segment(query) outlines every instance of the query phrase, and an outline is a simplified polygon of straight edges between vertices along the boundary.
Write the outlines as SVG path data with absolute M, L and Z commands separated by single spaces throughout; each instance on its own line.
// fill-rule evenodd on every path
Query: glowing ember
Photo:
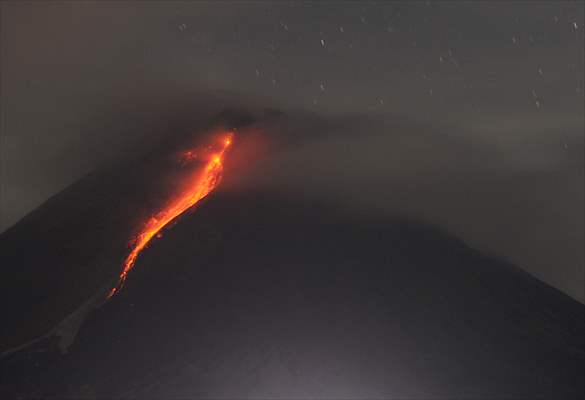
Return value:
M 182 154 L 180 159 L 179 162 L 184 165 L 198 158 L 198 154 L 194 151 L 188 151 L 183 154 Z
M 201 174 L 194 176 L 193 181 L 187 185 L 187 189 L 177 195 L 168 205 L 153 216 L 145 225 L 141 231 L 137 236 L 131 251 L 124 261 L 123 269 L 119 276 L 119 280 L 118 285 L 109 292 L 107 298 L 111 297 L 121 289 L 128 275 L 129 271 L 133 268 L 137 258 L 141 251 L 146 247 L 153 237 L 161 237 L 160 231 L 171 222 L 197 203 L 215 189 L 220 180 L 223 167 L 223 157 L 232 142 L 232 133 L 228 133 L 226 138 L 223 141 L 223 146 L 221 150 L 211 156 L 209 161 L 204 168 Z M 186 157 L 190 158 L 192 152 L 187 152 Z

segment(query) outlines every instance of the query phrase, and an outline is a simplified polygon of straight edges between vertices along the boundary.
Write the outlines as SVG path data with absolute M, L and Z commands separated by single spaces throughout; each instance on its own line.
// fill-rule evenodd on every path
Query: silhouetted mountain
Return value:
M 55 340 L 49 338 L 3 359 L 2 388 L 6 394 L 105 397 L 127 396 L 143 398 L 198 397 L 423 397 L 442 396 L 464 398 L 575 398 L 584 395 L 584 306 L 510 264 L 482 254 L 436 228 L 408 221 L 364 219 L 322 206 L 294 201 L 269 192 L 231 193 L 219 191 L 208 197 L 195 212 L 185 216 L 142 254 L 123 291 L 91 313 L 65 356 L 55 351 Z M 40 209 L 2 236 L 3 296 L 11 310 L 3 320 L 13 345 L 52 325 L 41 316 L 64 317 L 110 282 L 121 266 L 128 229 L 113 233 L 114 223 L 100 230 L 99 217 L 70 199 L 92 193 L 89 187 L 69 191 L 45 209 Z

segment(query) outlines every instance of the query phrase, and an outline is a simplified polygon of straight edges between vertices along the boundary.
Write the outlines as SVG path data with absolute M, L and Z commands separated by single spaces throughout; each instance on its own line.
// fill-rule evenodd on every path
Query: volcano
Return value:
M 421 221 L 359 218 L 327 206 L 289 198 L 270 190 L 215 191 L 206 197 L 189 213 L 142 252 L 124 288 L 106 302 L 105 297 L 118 277 L 134 218 L 121 194 L 128 184 L 114 171 L 88 176 L 47 202 L 1 236 L 2 294 L 2 392 L 6 397 L 167 398 L 229 397 L 458 398 L 575 398 L 585 396 L 585 306 L 501 259 L 471 249 L 463 241 Z M 136 190 L 129 196 L 134 200 L 142 197 Z

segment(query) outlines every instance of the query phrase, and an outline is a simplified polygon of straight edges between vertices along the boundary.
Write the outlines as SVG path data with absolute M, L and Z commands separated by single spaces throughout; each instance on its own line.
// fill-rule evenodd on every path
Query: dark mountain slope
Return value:
M 50 341 L 3 359 L 3 387 L 5 392 L 79 396 L 194 397 L 304 397 L 400 397 L 411 396 L 561 398 L 584 396 L 584 306 L 511 265 L 476 252 L 457 239 L 426 225 L 402 221 L 364 221 L 318 205 L 291 201 L 270 193 L 229 194 L 215 193 L 142 254 L 123 291 L 89 316 L 67 356 L 44 350 Z

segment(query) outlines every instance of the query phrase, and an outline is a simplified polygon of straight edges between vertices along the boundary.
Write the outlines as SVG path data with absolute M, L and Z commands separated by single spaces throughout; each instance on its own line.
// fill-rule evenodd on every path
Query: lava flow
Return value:
M 201 174 L 197 174 L 192 181 L 187 184 L 187 189 L 178 194 L 169 204 L 153 216 L 145 225 L 137 236 L 130 252 L 125 259 L 123 264 L 123 268 L 119 276 L 119 283 L 109 293 L 107 297 L 109 299 L 121 289 L 128 275 L 129 271 L 133 268 L 137 258 L 140 253 L 159 232 L 166 226 L 205 197 L 216 188 L 220 181 L 223 168 L 223 158 L 232 141 L 233 134 L 230 132 L 223 138 L 221 150 L 211 155 Z

